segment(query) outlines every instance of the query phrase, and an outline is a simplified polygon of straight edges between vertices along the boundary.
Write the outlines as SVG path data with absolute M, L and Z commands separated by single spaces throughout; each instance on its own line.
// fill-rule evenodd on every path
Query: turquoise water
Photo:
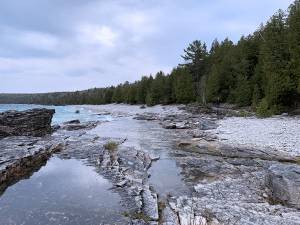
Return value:
M 101 115 L 101 116 L 91 112 L 91 111 L 86 109 L 81 106 L 48 106 L 40 105 L 20 104 L 0 104 L 0 112 L 6 111 L 9 110 L 14 110 L 21 111 L 34 108 L 42 108 L 55 109 L 55 113 L 52 122 L 52 124 L 60 124 L 64 122 L 76 119 L 78 119 L 82 122 L 89 121 L 95 121 L 99 120 L 101 121 L 110 120 L 110 116 L 106 115 Z M 81 112 L 79 113 L 75 113 L 77 109 Z

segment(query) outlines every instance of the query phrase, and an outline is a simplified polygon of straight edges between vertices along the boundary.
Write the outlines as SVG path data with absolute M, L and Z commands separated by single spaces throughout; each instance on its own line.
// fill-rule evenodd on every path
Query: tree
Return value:
M 289 8 L 289 12 L 287 20 L 288 30 L 288 39 L 290 54 L 292 79 L 295 83 L 295 85 L 297 89 L 297 95 L 298 96 L 294 97 L 299 99 L 300 91 L 300 0 L 296 0 Z
M 178 67 L 179 68 L 175 68 L 171 73 L 172 78 L 173 76 L 173 89 L 175 98 L 177 103 L 187 103 L 195 101 L 195 92 L 194 92 L 192 76 L 186 68 Z
M 263 72 L 266 77 L 266 91 L 265 89 L 266 100 L 269 106 L 273 112 L 280 112 L 284 108 L 290 104 L 289 100 L 293 95 L 295 93 L 296 87 L 293 81 L 292 75 L 290 69 L 290 55 L 287 36 L 287 28 L 285 20 L 285 13 L 280 10 L 270 20 L 267 24 L 265 28 L 264 35 L 265 40 L 263 43 L 262 48 Z
M 236 64 L 235 51 L 234 47 L 233 42 L 226 38 L 226 39 L 219 44 L 212 52 L 210 56 L 211 69 L 210 69 L 206 86 L 207 95 L 209 101 L 218 102 L 224 102 L 229 100 L 230 94 L 232 90 L 235 85 L 235 70 Z
M 189 70 L 192 76 L 194 84 L 195 84 L 195 92 L 198 96 L 202 98 L 202 103 L 206 104 L 205 89 L 206 80 L 205 78 L 207 71 L 207 58 L 208 54 L 206 44 L 198 40 L 196 40 L 190 44 L 189 45 L 185 50 L 184 48 L 184 55 L 182 55 L 182 57 L 185 61 L 184 67 L 185 65 Z

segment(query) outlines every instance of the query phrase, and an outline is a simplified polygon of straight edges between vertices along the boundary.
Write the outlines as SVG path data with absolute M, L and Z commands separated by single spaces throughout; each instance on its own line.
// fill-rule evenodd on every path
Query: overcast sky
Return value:
M 181 61 L 180 55 L 189 42 L 198 39 L 205 41 L 209 46 L 215 37 L 221 40 L 228 37 L 234 41 L 238 40 L 241 35 L 246 35 L 254 31 L 261 22 L 267 21 L 270 16 L 280 8 L 286 9 L 293 0 L 253 0 L 249 1 L 235 0 L 0 0 L 0 92 L 21 92 L 25 93 L 32 92 L 68 91 L 113 85 L 126 81 L 133 81 L 138 79 L 143 75 L 154 74 L 160 70 L 168 72 Z

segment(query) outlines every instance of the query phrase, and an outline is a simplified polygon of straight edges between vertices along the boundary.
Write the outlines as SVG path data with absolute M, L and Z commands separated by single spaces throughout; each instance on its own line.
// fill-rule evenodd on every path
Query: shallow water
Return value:
M 94 171 L 93 167 L 86 166 L 83 162 L 74 159 L 64 160 L 54 157 L 49 160 L 45 166 L 35 173 L 28 180 L 22 180 L 8 188 L 0 198 L 0 224 L 10 225 L 11 224 L 41 224 L 45 225 L 52 224 L 125 224 L 122 214 L 126 209 L 120 208 L 120 199 L 119 195 L 110 190 L 111 184 L 99 174 Z M 96 111 L 78 106 L 55 106 L 56 112 L 54 116 L 54 123 L 61 123 L 73 119 L 80 119 L 81 121 L 96 120 L 107 120 L 111 121 L 107 123 L 102 123 L 88 133 L 98 134 L 102 138 L 119 138 L 128 139 L 122 146 L 129 147 L 133 147 L 160 156 L 159 160 L 153 163 L 149 170 L 150 176 L 149 182 L 160 196 L 164 197 L 169 194 L 176 195 L 181 195 L 189 192 L 188 188 L 182 178 L 181 174 L 181 169 L 177 164 L 176 160 L 173 156 L 177 150 L 177 140 L 182 139 L 181 135 L 174 130 L 167 130 L 162 128 L 157 122 L 141 121 L 135 120 L 128 114 L 122 117 L 114 116 L 98 116 Z M 37 107 L 45 107 L 34 105 L 17 105 L 13 108 L 13 105 L 0 105 L 0 112 L 9 109 L 16 109 L 21 110 Z M 126 110 L 134 114 L 134 108 L 128 105 Z M 80 114 L 75 114 L 77 107 L 81 111 Z
M 7 189 L 0 199 L 0 224 L 7 225 L 20 224 L 29 225 L 68 224 L 76 224 L 80 225 L 85 224 L 124 224 L 122 215 L 122 210 L 119 205 L 120 199 L 119 195 L 109 190 L 112 186 L 107 180 L 103 178 L 90 167 L 83 164 L 83 162 L 73 159 L 64 160 L 54 157 L 49 160 L 45 166 L 31 176 L 30 179 L 20 181 Z
M 130 117 L 124 117 L 120 118 L 116 118 L 108 123 L 104 123 L 89 132 L 103 137 L 127 139 L 126 140 L 123 145 L 129 147 L 133 147 L 160 156 L 159 160 L 153 163 L 149 171 L 151 176 L 149 180 L 154 189 L 162 196 L 169 194 L 182 194 L 188 192 L 188 189 L 180 174 L 181 170 L 177 165 L 175 160 L 172 154 L 177 150 L 177 140 L 181 140 L 181 136 L 174 130 L 168 130 L 164 129 L 156 122 L 135 120 Z

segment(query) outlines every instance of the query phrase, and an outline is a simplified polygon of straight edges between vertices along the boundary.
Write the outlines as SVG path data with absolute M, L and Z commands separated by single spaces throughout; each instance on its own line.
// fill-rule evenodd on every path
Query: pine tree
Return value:
M 197 96 L 202 98 L 202 103 L 205 103 L 206 98 L 205 95 L 205 85 L 206 81 L 205 77 L 207 74 L 207 58 L 208 54 L 206 44 L 198 40 L 197 40 L 188 45 L 190 46 L 188 46 L 185 50 L 184 48 L 184 55 L 182 55 L 182 57 L 185 61 L 186 63 L 184 64 L 189 70 L 192 76 L 195 88 L 195 92 Z
M 299 96 L 295 96 L 295 98 L 299 98 L 300 92 L 300 0 L 296 0 L 289 8 L 289 14 L 287 19 L 288 27 L 288 38 L 289 48 L 291 56 L 291 71 L 292 75 L 291 75 L 296 87 L 297 87 L 298 95 Z
M 265 41 L 262 46 L 263 70 L 267 81 L 265 93 L 267 102 L 269 106 L 274 113 L 279 112 L 284 109 L 282 108 L 288 105 L 289 98 L 290 98 L 296 87 L 293 83 L 290 71 L 290 55 L 288 46 L 287 33 L 286 31 L 287 29 L 285 21 L 285 13 L 282 11 L 280 11 L 274 15 L 266 25 L 264 35 Z
M 175 98 L 177 103 L 187 103 L 195 101 L 195 94 L 193 86 L 193 81 L 192 76 L 186 68 L 178 67 L 179 68 L 175 68 L 172 72 L 171 75 L 173 78 L 173 89 Z

